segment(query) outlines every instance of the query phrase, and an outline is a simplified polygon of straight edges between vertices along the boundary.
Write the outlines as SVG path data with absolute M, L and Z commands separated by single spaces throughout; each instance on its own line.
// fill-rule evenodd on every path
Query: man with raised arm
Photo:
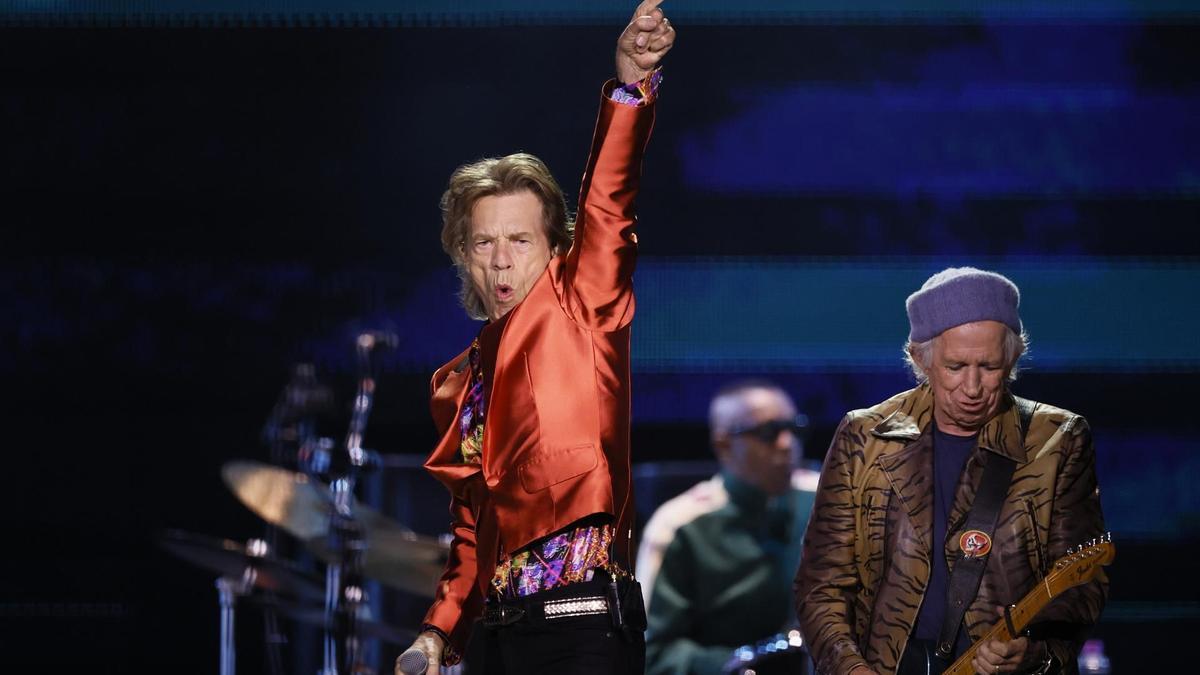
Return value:
M 674 43 L 675 32 L 655 0 L 641 3 L 616 43 L 616 80 L 606 83 L 574 222 L 569 219 L 562 191 L 541 160 L 525 153 L 483 160 L 457 168 L 442 199 L 442 243 L 462 279 L 461 300 L 468 314 L 485 322 L 471 346 L 435 373 L 431 386 L 431 410 L 442 437 L 424 466 L 451 491 L 452 541 L 448 563 L 417 640 L 397 663 L 397 673 L 415 650 L 426 657 L 430 674 L 457 662 L 476 619 L 490 634 L 487 673 L 641 673 L 644 661 L 644 615 L 640 591 L 631 577 L 630 386 L 630 323 L 635 312 L 632 280 L 637 248 L 635 208 L 643 153 L 653 123 L 661 60 Z

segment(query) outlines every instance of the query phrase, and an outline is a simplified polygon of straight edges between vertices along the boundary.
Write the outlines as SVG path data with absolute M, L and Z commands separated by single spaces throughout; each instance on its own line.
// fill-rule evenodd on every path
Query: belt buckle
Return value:
M 507 626 L 517 622 L 523 618 L 525 614 L 525 609 L 498 603 L 484 608 L 483 624 L 488 627 Z

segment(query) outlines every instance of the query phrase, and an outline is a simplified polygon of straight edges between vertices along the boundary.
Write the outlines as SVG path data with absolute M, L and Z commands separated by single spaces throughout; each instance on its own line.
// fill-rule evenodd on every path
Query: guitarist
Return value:
M 801 629 L 819 671 L 828 675 L 936 675 L 962 654 L 1048 573 L 1052 563 L 1070 547 L 1104 534 L 1090 428 L 1084 418 L 1060 408 L 1017 398 L 1008 389 L 1028 344 L 1019 315 L 1019 290 L 1008 278 L 994 273 L 966 267 L 947 269 L 929 278 L 906 302 L 910 329 L 905 358 L 920 384 L 871 408 L 849 412 L 838 427 L 825 461 L 795 583 L 797 609 Z M 1096 580 L 1065 592 L 1047 605 L 1023 636 L 981 644 L 972 663 L 976 673 L 1077 673 L 1076 656 L 1087 630 L 1097 621 L 1107 594 L 1107 580 L 1101 572 Z

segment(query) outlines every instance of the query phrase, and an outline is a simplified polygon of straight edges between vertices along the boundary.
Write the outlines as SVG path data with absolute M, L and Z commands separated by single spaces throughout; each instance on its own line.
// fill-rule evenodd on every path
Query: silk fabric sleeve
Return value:
M 613 331 L 625 327 L 632 319 L 634 308 L 632 277 L 635 265 L 637 248 L 635 198 L 639 187 L 643 154 L 653 125 L 655 105 L 629 106 L 612 101 L 608 96 L 615 84 L 612 80 L 606 86 L 594 133 L 592 148 L 582 184 L 573 245 L 567 254 L 561 277 L 560 297 L 565 310 L 577 322 L 592 330 Z
M 482 598 L 476 582 L 478 565 L 476 542 L 475 519 L 470 504 L 456 497 L 451 502 L 452 523 L 451 527 L 452 539 L 446 568 L 438 584 L 434 602 L 425 617 L 424 622 L 435 626 L 449 636 L 452 648 L 459 653 L 463 652 L 473 621 L 482 611 Z

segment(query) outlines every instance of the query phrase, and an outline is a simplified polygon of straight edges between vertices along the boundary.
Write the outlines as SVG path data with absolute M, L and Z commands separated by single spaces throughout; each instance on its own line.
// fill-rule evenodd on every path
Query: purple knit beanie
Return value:
M 990 320 L 1003 323 L 1019 335 L 1023 331 L 1018 311 L 1020 297 L 1018 287 L 1007 278 L 999 274 L 970 267 L 947 268 L 930 277 L 920 289 L 907 298 L 906 307 L 910 323 L 909 341 L 924 342 L 953 327 L 972 322 Z

